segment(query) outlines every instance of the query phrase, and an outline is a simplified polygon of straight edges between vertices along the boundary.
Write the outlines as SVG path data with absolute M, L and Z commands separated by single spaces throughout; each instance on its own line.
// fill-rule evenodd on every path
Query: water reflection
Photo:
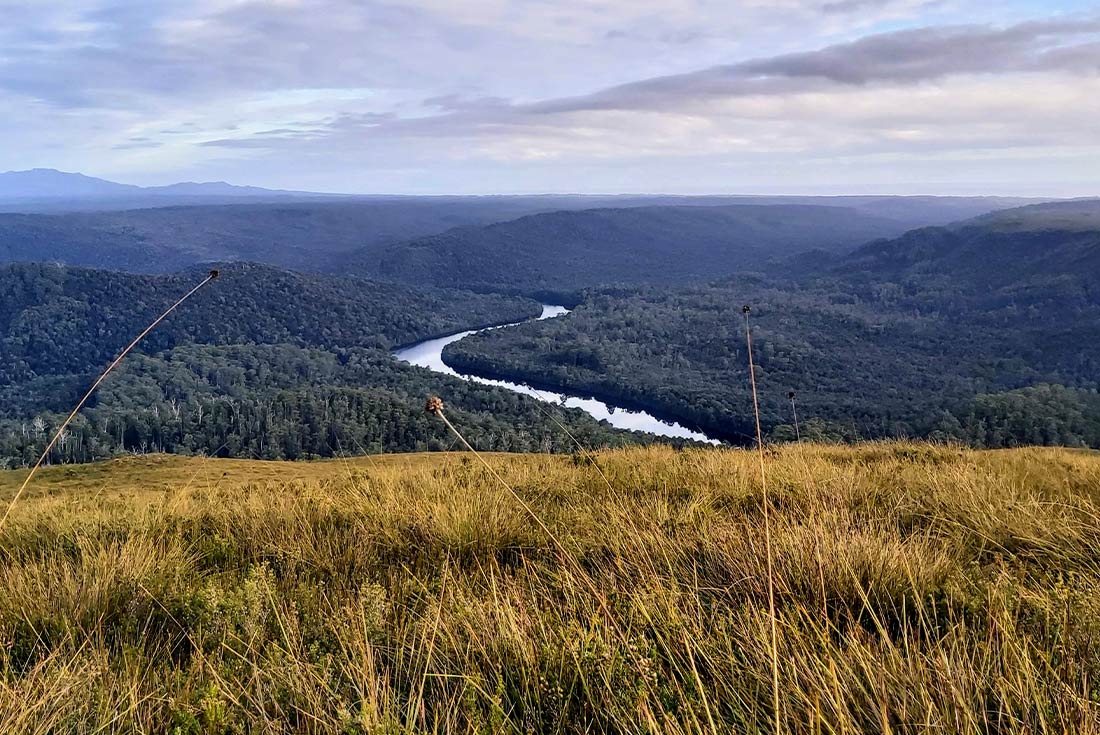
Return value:
M 700 432 L 693 431 L 677 423 L 663 421 L 644 411 L 635 411 L 605 403 L 596 399 L 542 390 L 523 384 L 485 378 L 479 376 L 459 373 L 443 362 L 442 353 L 445 346 L 487 329 L 466 331 L 444 337 L 424 341 L 394 352 L 395 357 L 408 363 L 473 382 L 500 387 L 545 401 L 573 408 L 580 408 L 598 420 L 606 421 L 616 428 L 641 431 L 661 436 L 690 439 L 715 444 L 720 443 Z M 539 320 L 558 317 L 570 313 L 565 307 L 557 305 L 544 305 Z M 496 329 L 514 326 L 522 322 L 487 328 Z

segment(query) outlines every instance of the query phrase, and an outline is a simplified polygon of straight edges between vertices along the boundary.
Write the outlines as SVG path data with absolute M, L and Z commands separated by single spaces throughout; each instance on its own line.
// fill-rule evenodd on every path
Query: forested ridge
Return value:
M 276 202 L 239 197 L 229 202 L 168 206 L 172 198 L 105 199 L 51 198 L 45 214 L 5 200 L 0 190 L 0 262 L 55 262 L 84 267 L 147 273 L 167 273 L 211 261 L 260 262 L 303 271 L 344 273 L 352 270 L 366 276 L 379 276 L 380 259 L 393 260 L 406 243 L 415 250 L 423 238 L 447 233 L 444 242 L 456 239 L 474 242 L 494 235 L 491 226 L 542 212 L 568 220 L 569 210 L 601 209 L 612 212 L 666 208 L 684 209 L 689 229 L 705 228 L 716 212 L 736 205 L 779 213 L 785 206 L 842 213 L 854 222 L 841 228 L 856 236 L 846 246 L 924 225 L 937 225 L 1022 203 L 1016 199 L 951 197 L 719 197 L 471 196 L 327 198 L 295 199 L 292 193 L 280 193 Z M 402 269 L 398 275 L 419 284 L 438 285 L 439 273 Z M 826 247 L 841 231 L 808 233 Z M 793 220 L 788 226 L 796 236 L 806 239 L 806 227 Z M 630 241 L 605 245 L 630 249 Z M 175 195 L 186 192 L 187 186 L 174 188 Z M 532 222 L 526 220 L 517 230 L 526 230 Z
M 846 208 L 833 206 L 740 204 L 731 206 L 661 206 L 545 213 L 481 227 L 460 228 L 365 254 L 359 264 L 365 272 L 406 283 L 520 293 L 569 293 L 587 287 L 610 283 L 664 285 L 705 282 L 720 276 L 759 270 L 773 260 L 813 249 L 843 252 L 876 237 L 900 233 L 906 228 L 898 222 Z
M 144 273 L 167 273 L 210 261 L 251 261 L 311 272 L 342 272 L 351 253 L 360 258 L 382 247 L 458 227 L 484 224 L 554 209 L 585 206 L 587 199 L 574 197 L 395 197 L 352 200 L 257 202 L 195 206 L 164 206 L 114 211 L 34 213 L 0 213 L 0 263 L 54 261 L 76 266 Z
M 434 289 L 415 289 L 359 279 L 301 274 L 260 265 L 232 264 L 221 269 L 221 277 L 198 297 L 183 305 L 171 321 L 150 335 L 146 344 L 152 350 L 168 348 L 182 342 L 217 344 L 290 344 L 320 347 L 373 347 L 383 349 L 467 328 L 520 320 L 542 313 L 538 303 L 529 299 Z M 145 276 L 42 265 L 0 265 L 0 351 L 5 378 L 47 373 L 55 369 L 88 368 L 101 365 L 156 315 L 206 275 L 205 269 L 168 276 Z

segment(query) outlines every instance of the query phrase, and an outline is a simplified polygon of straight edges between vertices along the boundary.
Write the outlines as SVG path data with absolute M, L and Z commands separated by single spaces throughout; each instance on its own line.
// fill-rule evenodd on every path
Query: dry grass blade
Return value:
M 425 410 L 441 419 L 449 429 L 521 506 L 526 514 L 533 519 L 539 527 L 553 543 L 558 552 L 562 565 L 570 568 L 574 578 L 586 587 L 605 616 L 610 629 L 624 647 L 629 647 L 630 641 L 616 619 L 600 589 L 582 566 L 561 540 L 549 527 L 535 511 L 519 494 L 472 446 L 444 414 L 442 398 L 432 396 L 427 400 Z M 604 475 L 610 489 L 614 488 Z
M 59 439 L 93 394 L 106 378 L 137 345 L 155 328 L 181 305 L 207 284 L 219 277 L 219 271 L 211 270 L 207 276 L 154 320 L 128 344 L 100 375 L 57 429 L 11 501 L 0 520 L 0 530 L 4 526 L 12 510 Z
M 596 470 L 609 489 L 614 493 L 614 489 L 594 454 L 583 445 L 568 428 L 567 426 L 551 413 L 545 409 L 536 401 L 535 406 L 542 414 L 548 418 L 563 431 L 584 456 Z M 541 394 L 539 391 L 535 390 L 535 394 Z
M 527 514 L 538 524 L 541 529 L 554 543 L 562 553 L 566 553 L 565 547 L 552 531 L 529 505 L 511 486 L 473 447 L 450 421 L 443 411 L 443 402 L 441 398 L 432 396 L 426 403 L 425 410 L 441 419 L 448 428 L 491 474 L 511 495 L 522 507 Z
M 755 424 L 763 502 L 768 598 L 771 633 L 771 649 L 773 684 L 773 700 L 775 720 L 775 731 L 778 735 L 781 729 L 780 697 L 778 675 L 778 638 L 775 602 L 774 564 L 770 522 L 770 500 L 768 490 L 765 459 L 752 342 L 751 328 L 749 318 L 751 307 L 746 304 L 742 310 L 744 318 L 746 340 L 750 379 L 753 398 Z
M 796 402 L 796 394 L 793 390 L 788 393 L 788 398 L 791 406 L 795 432 L 796 436 L 796 442 L 801 442 L 799 420 Z

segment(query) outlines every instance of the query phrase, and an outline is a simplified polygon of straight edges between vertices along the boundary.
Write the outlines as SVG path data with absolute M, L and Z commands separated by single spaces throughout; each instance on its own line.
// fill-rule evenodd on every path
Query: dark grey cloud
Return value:
M 155 141 L 133 141 L 129 142 L 112 145 L 111 150 L 121 151 L 132 150 L 149 150 L 163 147 L 162 143 Z
M 826 2 L 821 8 L 824 13 L 831 15 L 840 15 L 878 10 L 888 7 L 892 4 L 892 0 L 837 0 L 830 2 Z M 925 8 L 940 4 L 937 2 L 929 2 L 924 4 Z
M 1072 22 L 1030 22 L 1003 29 L 972 27 L 916 29 L 869 37 L 855 42 L 806 53 L 789 54 L 770 59 L 747 62 L 732 68 L 733 73 L 755 77 L 821 78 L 844 84 L 864 84 L 876 81 L 919 82 L 959 73 L 1002 73 L 1015 70 L 1048 67 L 1056 60 L 1050 54 L 1063 50 L 1077 39 L 1100 33 L 1100 20 L 1088 23 Z
M 221 138 L 204 141 L 198 144 L 201 147 L 235 149 L 273 149 L 282 147 L 286 143 L 294 140 L 296 136 L 289 135 L 277 136 L 265 136 L 255 135 L 250 137 L 238 138 Z
M 866 85 L 874 83 L 919 83 L 962 74 L 1001 74 L 1018 71 L 1059 70 L 1082 73 L 1094 73 L 1100 65 L 1100 18 L 1083 21 L 1051 21 L 1023 23 L 1006 28 L 966 26 L 915 29 L 875 35 L 809 52 L 788 54 L 624 84 L 588 95 L 527 106 L 534 113 L 557 113 L 588 110 L 661 109 L 691 101 L 717 97 L 785 94 L 822 89 L 832 85 Z

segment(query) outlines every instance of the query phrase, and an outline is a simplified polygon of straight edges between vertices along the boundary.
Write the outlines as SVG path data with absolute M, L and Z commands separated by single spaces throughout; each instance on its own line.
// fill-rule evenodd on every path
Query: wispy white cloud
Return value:
M 1100 87 L 1100 16 L 1067 12 L 1004 25 L 989 24 L 985 5 L 921 0 L 513 0 L 198 0 L 192 2 L 93 0 L 33 4 L 0 0 L 0 103 L 10 112 L 0 125 L 8 145 L 0 154 L 0 169 L 50 164 L 145 182 L 206 177 L 285 186 L 366 190 L 553 190 L 678 189 L 746 190 L 774 185 L 774 175 L 803 168 L 791 188 L 813 181 L 868 185 L 884 180 L 885 159 L 928 182 L 1013 176 L 1021 188 L 1034 185 L 1037 171 L 1047 181 L 1087 187 L 1086 165 L 1097 169 L 1095 124 Z M 1051 164 L 1036 170 L 1030 152 L 1042 150 Z

